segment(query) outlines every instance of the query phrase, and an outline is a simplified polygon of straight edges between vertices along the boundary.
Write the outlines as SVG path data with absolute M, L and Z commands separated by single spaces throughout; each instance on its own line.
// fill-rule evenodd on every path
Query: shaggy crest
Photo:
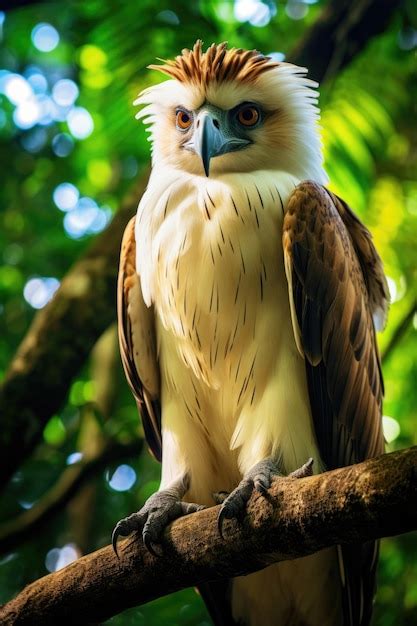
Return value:
M 192 83 L 206 87 L 212 81 L 219 83 L 231 80 L 237 80 L 244 83 L 254 82 L 259 75 L 280 65 L 281 64 L 255 50 L 246 50 L 234 48 L 227 49 L 227 42 L 211 45 L 206 52 L 202 52 L 202 40 L 197 40 L 192 50 L 183 49 L 182 54 L 177 56 L 174 61 L 161 59 L 164 65 L 151 65 L 147 67 L 166 74 L 182 83 Z

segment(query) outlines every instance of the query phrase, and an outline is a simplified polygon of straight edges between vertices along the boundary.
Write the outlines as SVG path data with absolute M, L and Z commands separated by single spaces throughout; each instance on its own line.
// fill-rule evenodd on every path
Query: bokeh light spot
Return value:
M 35 99 L 30 99 L 23 102 L 17 106 L 13 113 L 13 120 L 16 125 L 17 126 L 22 129 L 28 129 L 34 126 L 39 120 L 41 116 L 41 109 L 37 100 Z
M 60 283 L 55 277 L 40 277 L 38 278 L 33 278 L 28 280 L 24 288 L 23 293 L 25 299 L 34 309 L 41 309 L 51 300 L 56 291 L 59 287 Z
M 107 478 L 109 484 L 111 488 L 115 490 L 120 492 L 129 490 L 135 483 L 137 478 L 135 470 L 131 466 L 123 464 L 118 466 L 111 477 L 112 478 Z
M 31 36 L 34 46 L 40 51 L 45 52 L 49 52 L 55 49 L 59 42 L 59 34 L 57 30 L 51 25 L 47 23 L 39 23 L 33 28 Z
M 164 10 L 157 14 L 157 19 L 167 24 L 175 26 L 180 24 L 180 20 L 177 14 L 175 13 L 171 10 Z
M 47 92 L 48 86 L 47 80 L 43 73 L 35 66 L 31 66 L 25 70 L 25 75 L 27 80 L 34 92 L 34 93 L 43 95 Z
M 23 276 L 21 272 L 17 267 L 13 267 L 9 265 L 0 265 L 0 290 L 4 292 L 4 291 L 8 291 L 10 293 L 17 293 L 21 292 L 24 280 Z M 4 255 L 6 261 L 7 254 Z
M 395 302 L 397 298 L 397 288 L 395 280 L 390 277 L 387 276 L 387 280 L 390 296 L 391 303 Z
M 287 56 L 282 52 L 271 52 L 266 55 L 269 57 L 274 61 L 278 62 L 282 62 L 285 60 L 285 56 Z
M 237 20 L 241 22 L 249 22 L 251 25 L 261 27 L 267 25 L 276 12 L 276 8 L 272 5 L 268 5 L 260 0 L 235 0 L 234 9 L 234 13 Z
M 24 134 L 21 138 L 21 144 L 28 152 L 35 153 L 39 152 L 45 145 L 47 141 L 47 134 L 44 128 L 37 127 L 31 131 Z
M 53 138 L 52 143 L 52 147 L 53 151 L 57 156 L 62 158 L 68 156 L 72 152 L 74 145 L 74 141 L 72 137 L 67 133 L 59 133 Z
M 113 172 L 112 168 L 108 161 L 101 159 L 93 159 L 88 162 L 87 167 L 87 174 L 89 179 L 98 189 L 102 189 L 106 188 L 109 184 L 111 180 Z
M 19 499 L 19 504 L 24 510 L 28 510 L 32 508 L 35 502 L 34 501 L 20 500 Z
M 85 69 L 90 70 L 94 70 L 98 68 L 102 68 L 107 62 L 107 56 L 105 52 L 100 48 L 93 45 L 87 44 L 81 48 L 79 55 L 80 65 Z
M 307 14 L 309 10 L 308 4 L 306 2 L 295 0 L 289 0 L 286 5 L 285 9 L 287 14 L 291 19 L 296 20 L 300 20 L 304 18 Z
M 37 101 L 41 109 L 41 113 L 39 123 L 43 125 L 49 125 L 55 121 L 66 121 L 69 109 L 69 107 L 64 107 L 60 106 L 56 103 L 54 99 L 47 95 L 38 95 Z
M 77 188 L 72 183 L 65 182 L 58 185 L 55 189 L 53 193 L 53 198 L 54 202 L 58 209 L 62 211 L 69 211 L 75 208 L 79 199 L 79 192 Z
M 66 463 L 68 465 L 70 465 L 74 464 L 82 460 L 83 456 L 84 455 L 80 452 L 75 452 L 67 456 Z
M 69 112 L 67 120 L 68 126 L 71 133 L 75 138 L 80 139 L 84 139 L 90 135 L 93 131 L 94 127 L 94 123 L 92 118 L 89 112 L 85 108 L 81 107 L 75 107 Z
M 80 380 L 76 380 L 72 385 L 70 390 L 69 399 L 71 404 L 76 406 L 80 406 L 85 404 L 86 400 L 84 396 L 84 381 Z
M 33 96 L 33 91 L 28 81 L 23 76 L 16 74 L 9 73 L 3 77 L 1 89 L 13 104 L 18 105 L 24 102 Z
M 79 94 L 79 89 L 75 82 L 69 79 L 63 79 L 56 82 L 54 86 L 52 92 L 53 98 L 58 105 L 65 107 L 73 105 Z
M 55 446 L 59 446 L 65 441 L 66 437 L 66 430 L 64 424 L 59 416 L 55 415 L 48 422 L 44 429 L 43 434 L 44 440 L 50 445 Z
M 58 548 L 54 548 L 50 550 L 49 550 L 46 556 L 45 561 L 45 565 L 46 569 L 50 572 L 52 572 L 56 570 L 56 565 L 58 561 L 60 553 L 60 549 Z
M 383 423 L 383 428 L 384 436 L 388 444 L 393 441 L 399 436 L 400 432 L 400 425 L 397 420 L 389 416 L 384 415 L 382 419 Z
M 111 218 L 111 210 L 107 207 L 99 208 L 94 200 L 88 197 L 82 197 L 77 204 L 76 208 L 66 215 L 64 219 L 64 229 L 71 238 L 77 239 L 86 235 L 101 232 L 107 225 Z
M 63 546 L 63 548 L 54 548 L 49 551 L 48 552 L 45 559 L 45 565 L 46 569 L 50 572 L 58 571 L 78 559 L 81 553 L 78 547 L 74 543 L 70 543 Z
M 404 276 L 402 274 L 396 282 L 392 277 L 386 276 L 390 295 L 390 300 L 392 304 L 401 300 L 404 296 L 407 290 L 407 284 Z
M 411 50 L 417 46 L 417 30 L 411 27 L 412 26 L 408 26 L 400 30 L 398 34 L 398 44 L 401 49 L 407 51 Z

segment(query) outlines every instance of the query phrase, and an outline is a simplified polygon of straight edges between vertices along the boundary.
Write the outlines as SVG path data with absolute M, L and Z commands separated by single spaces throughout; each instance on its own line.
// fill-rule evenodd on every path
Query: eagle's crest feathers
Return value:
M 246 50 L 235 48 L 227 49 L 227 42 L 211 45 L 204 53 L 202 49 L 202 41 L 198 39 L 192 50 L 186 49 L 182 50 L 182 54 L 177 56 L 174 60 L 164 60 L 162 65 L 152 64 L 147 68 L 159 71 L 182 83 L 193 83 L 205 87 L 214 82 L 218 83 L 235 80 L 248 83 L 253 82 L 263 73 L 279 66 L 279 62 L 275 61 L 255 50 Z

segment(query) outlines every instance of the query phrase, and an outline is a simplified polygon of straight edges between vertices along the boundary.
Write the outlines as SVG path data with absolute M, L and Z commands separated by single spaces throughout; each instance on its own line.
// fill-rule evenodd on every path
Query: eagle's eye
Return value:
M 182 109 L 178 109 L 176 112 L 176 125 L 179 130 L 184 131 L 188 129 L 191 126 L 192 122 L 192 118 L 190 113 Z
M 256 106 L 252 105 L 247 105 L 240 108 L 237 114 L 237 119 L 240 124 L 246 127 L 253 127 L 258 123 L 260 115 L 259 110 Z

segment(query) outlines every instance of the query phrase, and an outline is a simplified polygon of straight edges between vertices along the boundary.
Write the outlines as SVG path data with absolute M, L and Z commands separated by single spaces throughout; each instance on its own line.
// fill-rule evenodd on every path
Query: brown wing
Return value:
M 151 450 L 157 459 L 161 462 L 162 454 L 161 431 L 161 414 L 159 396 L 160 384 L 154 325 L 154 312 L 152 307 L 148 308 L 143 301 L 139 277 L 136 270 L 135 218 L 132 218 L 126 227 L 122 242 L 118 282 L 118 319 L 119 341 L 122 360 L 127 379 L 134 395 L 141 415 L 146 438 Z M 217 583 L 206 583 L 199 586 L 200 593 L 216 626 L 234 626 L 234 622 L 231 613 L 229 593 L 229 581 L 225 580 Z
M 121 250 L 118 280 L 118 324 L 120 351 L 123 365 L 127 379 L 137 402 L 142 421 L 147 442 L 156 458 L 160 461 L 162 456 L 160 402 L 159 397 L 159 370 L 157 358 L 153 307 L 147 307 L 143 300 L 139 277 L 136 268 L 135 217 L 129 221 L 124 233 Z
M 321 186 L 308 181 L 299 185 L 290 197 L 284 222 L 283 243 L 294 328 L 298 346 L 305 356 L 307 378 L 312 413 L 318 444 L 323 461 L 328 469 L 348 465 L 382 453 L 384 449 L 381 414 L 382 407 L 383 383 L 372 315 L 381 318 L 387 307 L 388 294 L 381 262 L 372 243 L 370 234 L 343 202 Z M 370 620 L 374 586 L 377 544 L 370 543 L 348 548 L 341 548 L 345 573 L 344 597 L 345 625 L 365 626 Z

